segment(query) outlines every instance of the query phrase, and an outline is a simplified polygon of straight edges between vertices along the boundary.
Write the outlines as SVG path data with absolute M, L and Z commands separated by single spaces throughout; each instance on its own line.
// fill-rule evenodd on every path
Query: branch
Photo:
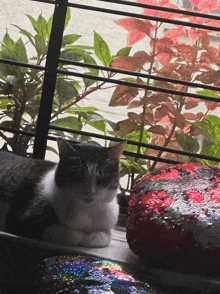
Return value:
M 60 114 L 68 109 L 83 99 L 90 94 L 100 89 L 106 82 L 102 82 L 101 84 L 97 85 L 97 86 L 90 89 L 91 90 L 86 91 L 80 96 L 75 99 L 77 100 L 75 100 L 55 113 L 53 115 L 51 118 L 51 120 L 58 116 Z

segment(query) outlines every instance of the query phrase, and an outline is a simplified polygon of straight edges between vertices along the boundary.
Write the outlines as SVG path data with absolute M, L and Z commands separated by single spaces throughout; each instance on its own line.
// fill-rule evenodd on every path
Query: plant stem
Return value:
M 60 114 L 68 109 L 83 99 L 90 94 L 100 89 L 105 83 L 106 82 L 102 82 L 102 83 L 97 85 L 97 86 L 90 89 L 91 90 L 86 91 L 78 98 L 66 106 L 65 106 L 53 114 L 53 116 L 51 116 L 51 120 L 55 118 Z
M 139 142 L 142 142 L 143 140 L 144 131 L 145 127 L 145 117 L 147 106 L 147 96 L 149 91 L 147 88 L 145 91 L 144 100 L 142 116 L 142 122 L 140 134 L 139 138 Z M 161 25 L 157 22 L 155 30 L 155 34 L 153 39 L 151 40 L 154 40 L 153 47 L 152 55 L 152 59 L 149 70 L 148 71 L 149 74 L 152 74 L 152 71 L 155 59 L 155 51 L 156 47 L 157 33 L 158 29 L 160 26 Z M 139 146 L 138 145 L 137 154 L 140 154 L 141 147 Z M 150 83 L 150 79 L 148 77 L 147 81 L 147 85 L 148 87 Z
M 163 147 L 167 147 L 170 142 L 173 135 L 177 126 L 177 123 L 175 122 L 172 127 L 168 137 L 167 138 L 164 143 Z M 198 54 L 199 48 L 199 41 L 197 40 L 195 45 L 197 48 L 197 53 L 194 60 L 192 62 L 191 70 L 192 68 L 190 80 L 192 80 L 192 77 L 195 71 L 195 66 Z M 185 96 L 183 96 L 182 99 L 182 101 L 180 101 L 180 105 L 178 109 L 177 109 L 180 114 L 182 110 L 185 103 Z M 157 163 L 157 161 L 154 161 L 152 165 L 149 170 L 151 172 L 153 171 Z M 163 152 L 164 151 L 160 151 L 157 156 L 157 158 L 160 158 L 162 156 Z M 184 92 L 187 93 L 189 88 L 189 86 L 184 86 Z M 180 99 L 180 96 L 179 97 Z

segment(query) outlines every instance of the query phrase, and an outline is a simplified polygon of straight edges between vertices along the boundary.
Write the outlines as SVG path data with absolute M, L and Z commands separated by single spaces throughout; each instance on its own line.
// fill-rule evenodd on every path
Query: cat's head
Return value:
M 67 193 L 72 195 L 69 196 L 73 197 L 73 201 L 79 201 L 87 204 L 99 202 L 101 201 L 110 202 L 116 195 L 119 183 L 119 173 L 118 168 L 119 160 L 126 142 L 121 142 L 112 147 L 107 148 L 91 144 L 86 144 L 75 142 L 68 142 L 60 138 L 58 140 L 58 145 L 60 160 L 56 171 L 55 178 L 56 185 Z

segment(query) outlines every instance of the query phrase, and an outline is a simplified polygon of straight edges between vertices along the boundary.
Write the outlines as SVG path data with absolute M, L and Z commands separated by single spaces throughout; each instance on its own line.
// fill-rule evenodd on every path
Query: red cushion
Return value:
M 200 163 L 187 163 L 173 166 L 143 176 L 132 190 L 129 205 L 127 225 L 127 240 L 132 251 L 153 266 L 159 266 L 165 268 L 177 269 L 182 271 L 194 273 L 203 273 L 220 274 L 220 169 L 211 167 Z

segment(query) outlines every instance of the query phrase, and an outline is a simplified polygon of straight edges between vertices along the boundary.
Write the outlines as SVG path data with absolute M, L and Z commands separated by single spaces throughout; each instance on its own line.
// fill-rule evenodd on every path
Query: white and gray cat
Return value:
M 80 245 L 90 247 L 104 247 L 109 244 L 111 237 L 111 232 L 118 219 L 119 209 L 116 196 L 119 183 L 119 177 L 118 164 L 125 142 L 119 143 L 112 147 L 107 148 L 89 144 L 85 144 L 74 142 L 69 143 L 59 137 L 58 142 L 59 155 L 60 160 L 58 164 L 48 161 L 34 159 L 21 157 L 5 151 L 0 151 L 0 230 L 10 233 L 22 236 L 65 245 Z

